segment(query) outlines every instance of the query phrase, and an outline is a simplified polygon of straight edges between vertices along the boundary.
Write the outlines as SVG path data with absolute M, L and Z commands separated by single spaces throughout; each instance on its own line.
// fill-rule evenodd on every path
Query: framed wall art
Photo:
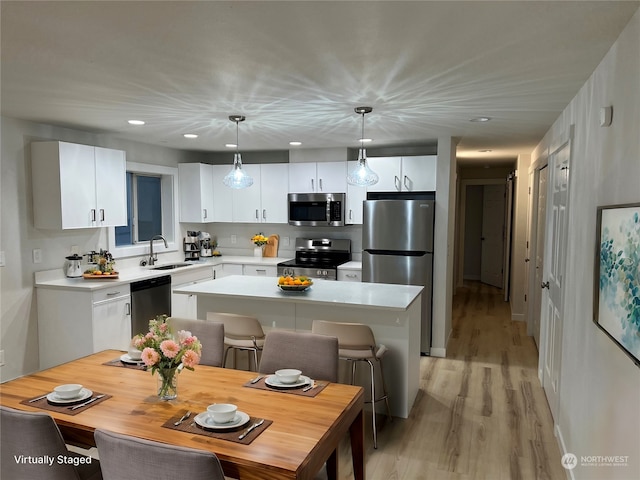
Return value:
M 636 365 L 640 367 L 640 203 L 597 207 L 597 241 L 595 269 L 594 322 L 604 332 L 633 360 Z

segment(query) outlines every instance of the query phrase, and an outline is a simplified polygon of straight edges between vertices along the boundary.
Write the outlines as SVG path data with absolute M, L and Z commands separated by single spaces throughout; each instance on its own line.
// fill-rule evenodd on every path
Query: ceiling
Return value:
M 258 1 L 151 1 L 15 2 L 1 1 L 1 108 L 5 116 L 85 130 L 153 144 L 196 151 L 225 151 L 225 144 L 236 141 L 236 127 L 227 117 L 233 114 L 247 115 L 239 128 L 240 150 L 286 150 L 297 148 L 357 147 L 362 121 L 353 108 L 364 105 L 374 108 L 365 118 L 365 136 L 373 139 L 370 147 L 429 144 L 442 135 L 458 139 L 458 157 L 482 162 L 512 160 L 520 153 L 529 153 L 585 82 L 640 5 L 638 1 L 496 1 L 409 1 Z M 126 124 L 128 119 L 143 119 L 147 124 L 136 127 Z M 492 119 L 487 122 L 470 122 L 481 115 Z M 183 133 L 199 134 L 197 139 L 184 139 Z M 291 140 L 302 141 L 301 147 L 289 147 Z

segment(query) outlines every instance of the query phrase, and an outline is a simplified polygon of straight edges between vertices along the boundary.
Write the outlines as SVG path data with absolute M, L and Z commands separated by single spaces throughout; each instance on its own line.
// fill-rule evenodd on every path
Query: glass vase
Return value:
M 163 369 L 157 369 L 158 377 L 157 381 L 158 391 L 158 397 L 162 400 L 172 400 L 177 398 L 177 393 L 178 373 L 177 368 Z

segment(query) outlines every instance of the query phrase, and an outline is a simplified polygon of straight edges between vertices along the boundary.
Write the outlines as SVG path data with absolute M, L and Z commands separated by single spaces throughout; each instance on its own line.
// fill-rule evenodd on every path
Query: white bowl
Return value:
M 54 391 L 59 398 L 64 399 L 71 399 L 77 397 L 84 386 L 80 384 L 64 384 L 58 386 L 54 388 Z
M 291 384 L 296 383 L 299 379 L 302 372 L 296 369 L 282 369 L 276 371 L 275 374 L 279 382 L 286 384 Z
M 141 359 L 142 351 L 141 351 L 137 349 L 133 348 L 128 351 L 128 353 L 129 357 L 134 360 L 139 360 Z
M 223 403 L 219 404 L 213 404 L 208 406 L 207 409 L 208 414 L 212 417 L 215 423 L 227 423 L 232 421 L 235 417 L 237 410 L 237 406 L 233 404 L 226 404 Z

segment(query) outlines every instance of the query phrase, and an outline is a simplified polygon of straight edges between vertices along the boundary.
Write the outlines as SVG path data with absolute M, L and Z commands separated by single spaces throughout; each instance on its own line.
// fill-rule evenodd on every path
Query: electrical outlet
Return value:
M 33 258 L 33 262 L 34 264 L 38 264 L 42 263 L 42 250 L 40 249 L 33 249 L 32 254 Z
M 290 246 L 290 238 L 288 237 L 282 237 L 282 245 L 286 247 L 286 246 Z
M 79 247 L 76 245 L 72 245 L 70 251 L 71 255 L 78 254 L 79 252 Z
M 5 364 L 5 354 L 4 350 L 0 350 L 0 366 L 4 366 Z
M 237 242 L 237 237 L 235 234 L 233 236 L 232 234 L 230 238 L 231 244 L 236 244 Z

